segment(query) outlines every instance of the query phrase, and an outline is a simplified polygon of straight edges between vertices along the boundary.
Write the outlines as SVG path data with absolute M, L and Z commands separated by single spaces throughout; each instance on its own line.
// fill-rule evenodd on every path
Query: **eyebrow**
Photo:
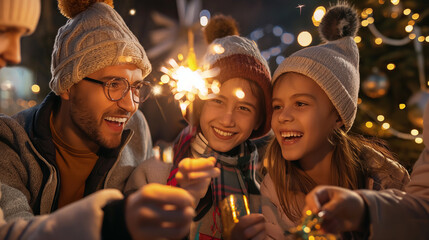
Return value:
M 255 109 L 257 109 L 256 106 L 249 102 L 245 101 L 238 101 L 238 103 L 249 106 Z M 217 97 L 224 99 L 222 100 L 227 99 L 225 96 L 221 95 L 218 94 Z

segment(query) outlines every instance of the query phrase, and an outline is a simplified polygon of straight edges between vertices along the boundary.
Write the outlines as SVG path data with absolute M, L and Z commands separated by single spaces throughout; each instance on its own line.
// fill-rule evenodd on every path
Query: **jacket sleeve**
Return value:
M 74 239 L 85 240 L 96 240 L 101 239 L 101 232 L 104 214 L 103 207 L 109 202 L 123 198 L 122 194 L 117 190 L 113 189 L 107 189 L 98 191 L 90 195 L 55 212 L 48 215 L 43 215 L 26 219 L 18 219 L 13 221 L 5 222 L 1 218 L 0 223 L 0 239 L 10 240 L 21 239 L 50 240 L 59 239 L 70 240 Z

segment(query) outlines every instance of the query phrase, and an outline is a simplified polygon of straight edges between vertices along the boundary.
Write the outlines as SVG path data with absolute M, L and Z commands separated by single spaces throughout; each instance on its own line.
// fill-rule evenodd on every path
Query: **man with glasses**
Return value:
M 75 1 L 73 5 L 65 1 L 59 1 L 59 7 L 63 14 L 71 19 L 58 31 L 52 56 L 50 87 L 52 91 L 41 104 L 21 112 L 12 117 L 0 116 L 0 171 L 1 193 L 0 206 L 4 213 L 4 220 L 21 230 L 4 234 L 0 231 L 0 239 L 9 238 L 25 239 L 31 236 L 42 239 L 136 239 L 181 238 L 187 234 L 193 214 L 192 197 L 184 190 L 155 184 L 147 185 L 135 192 L 126 184 L 132 179 L 131 174 L 137 166 L 152 155 L 152 145 L 149 130 L 143 114 L 137 110 L 139 103 L 145 100 L 150 92 L 150 84 L 143 79 L 151 72 L 151 66 L 143 48 L 115 10 L 107 4 L 95 1 Z M 30 220 L 25 227 L 22 219 Z M 45 215 L 35 219 L 34 215 Z

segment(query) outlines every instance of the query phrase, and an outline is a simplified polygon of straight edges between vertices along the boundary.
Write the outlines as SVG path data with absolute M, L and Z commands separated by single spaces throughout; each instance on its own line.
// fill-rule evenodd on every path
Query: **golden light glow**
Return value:
M 166 74 L 162 75 L 160 79 L 162 83 L 166 84 L 170 81 L 170 77 Z
M 406 108 L 406 104 L 402 103 L 399 104 L 399 109 L 403 110 L 404 109 Z
M 308 227 L 304 227 L 303 231 L 306 233 L 310 233 L 311 229 Z
M 156 96 L 161 94 L 162 92 L 162 87 L 160 85 L 156 85 L 152 87 L 152 93 Z
M 387 69 L 390 70 L 394 70 L 396 66 L 394 65 L 396 64 L 390 63 L 388 64 L 387 65 Z
M 391 14 L 391 18 L 395 19 L 396 18 L 400 15 L 396 12 L 392 12 Z
M 409 33 L 413 31 L 413 26 L 412 25 L 408 25 L 405 27 L 405 31 Z
M 360 36 L 356 36 L 355 38 L 354 36 L 354 40 L 356 43 L 360 43 L 362 39 Z
M 208 24 L 208 20 L 209 20 L 207 16 L 201 16 L 200 21 L 201 26 L 203 26 L 203 27 L 207 25 Z
M 28 102 L 28 107 L 32 107 L 38 104 L 37 103 L 35 100 L 31 100 L 29 101 Z
M 179 53 L 178 56 L 177 56 L 179 61 L 182 61 L 184 58 L 183 54 Z
M 371 8 L 367 8 L 365 11 L 368 15 L 373 13 L 373 9 Z
M 409 33 L 409 38 L 412 40 L 416 38 L 416 34 L 412 33 L 410 35 Z
M 371 121 L 367 121 L 365 124 L 366 127 L 368 128 L 372 128 L 373 127 L 373 123 Z
M 423 139 L 419 137 L 417 137 L 416 139 L 415 137 L 415 141 L 418 145 L 419 144 L 423 143 Z
M 411 9 L 408 8 L 404 10 L 403 13 L 403 14 L 407 16 L 408 15 L 411 13 Z
M 427 43 L 428 41 L 429 43 L 429 36 L 428 36 L 425 38 Z
M 400 1 L 401 0 L 391 0 L 391 3 L 394 5 L 398 5 Z
M 362 103 L 362 99 L 360 98 L 359 97 L 357 103 L 358 105 Z
M 362 11 L 361 14 L 362 19 L 366 19 L 368 16 L 369 15 L 365 12 L 367 11 Z
M 315 237 L 313 236 L 309 236 L 308 239 L 311 240 L 315 240 Z
M 369 23 L 368 22 L 367 20 L 363 20 L 361 23 L 361 24 L 363 27 L 367 27 Z
M 414 20 L 410 20 L 409 22 L 408 20 L 408 25 L 415 25 L 415 21 Z
M 369 17 L 368 19 L 367 17 L 368 24 L 373 24 L 374 22 L 374 18 L 373 17 Z
M 299 34 L 297 38 L 298 43 L 302 46 L 305 47 L 310 45 L 312 41 L 312 36 L 308 31 L 304 31 L 300 33 Z
M 390 124 L 386 122 L 382 124 L 382 128 L 386 130 L 390 128 Z
M 420 16 L 418 13 L 414 13 L 412 16 L 413 21 L 414 20 L 417 20 Z
M 130 15 L 134 16 L 136 14 L 136 10 L 134 9 L 130 9 L 129 12 Z
M 225 49 L 219 44 L 215 44 L 212 49 L 215 54 L 220 54 L 224 53 Z
M 420 132 L 416 129 L 412 129 L 410 133 L 412 134 L 410 135 L 417 136 L 419 133 Z
M 385 0 L 379 0 L 379 2 L 378 0 L 379 4 L 384 4 L 385 2 Z
M 311 210 L 307 210 L 306 213 L 307 217 L 308 216 L 312 215 L 312 211 Z
M 424 42 L 425 41 L 425 37 L 423 36 L 419 36 L 418 39 L 419 42 Z
M 246 195 L 243 195 L 244 207 L 245 205 L 246 212 L 248 216 L 250 213 L 250 209 L 248 203 L 248 201 Z
M 322 19 L 326 12 L 326 11 L 325 7 L 321 6 L 318 6 L 315 10 L 313 14 L 312 19 L 314 26 L 319 26 Z
M 236 97 L 240 99 L 243 99 L 245 96 L 245 94 L 242 89 L 237 89 L 235 92 Z
M 32 92 L 37 94 L 38 93 L 40 92 L 40 86 L 36 84 L 32 85 L 31 88 Z
M 382 39 L 381 38 L 377 38 L 374 40 L 377 45 L 379 45 L 383 43 Z
M 379 122 L 383 122 L 385 119 L 386 118 L 382 115 L 378 115 L 377 118 L 377 119 Z

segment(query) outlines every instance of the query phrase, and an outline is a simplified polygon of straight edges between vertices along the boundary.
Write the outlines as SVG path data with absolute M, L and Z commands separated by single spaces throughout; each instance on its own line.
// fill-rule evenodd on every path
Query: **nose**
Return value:
M 10 34 L 8 37 L 8 44 L 4 53 L 3 52 L 3 57 L 8 65 L 15 65 L 20 63 L 21 61 L 20 37 L 19 34 Z
M 290 110 L 289 109 L 285 107 L 285 109 L 284 107 L 280 113 L 279 113 L 278 117 L 278 121 L 281 122 L 293 121 L 293 115 L 292 115 Z
M 131 90 L 131 88 L 124 96 L 122 99 L 117 102 L 118 106 L 124 110 L 128 112 L 133 113 L 137 110 L 138 106 L 138 103 L 135 103 L 133 99 L 133 94 Z
M 235 122 L 234 115 L 232 111 L 226 111 L 220 118 L 220 123 L 225 127 L 233 127 L 235 126 Z

